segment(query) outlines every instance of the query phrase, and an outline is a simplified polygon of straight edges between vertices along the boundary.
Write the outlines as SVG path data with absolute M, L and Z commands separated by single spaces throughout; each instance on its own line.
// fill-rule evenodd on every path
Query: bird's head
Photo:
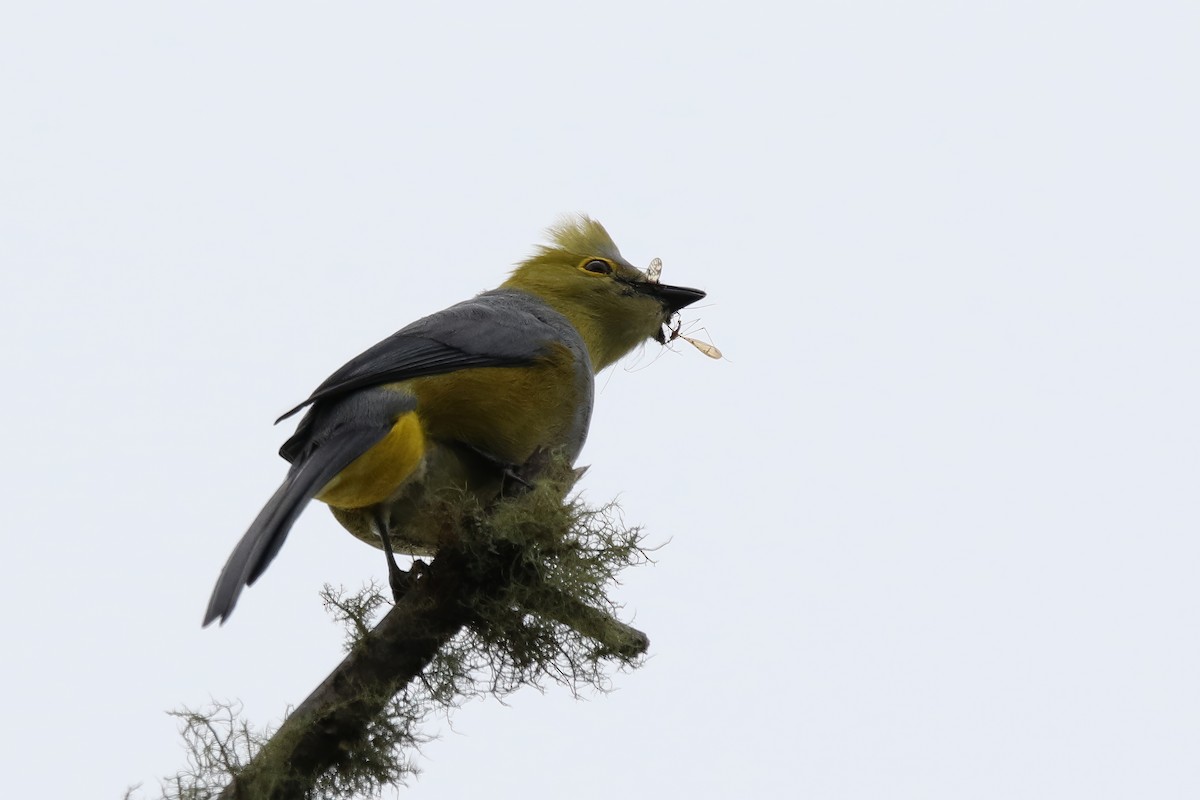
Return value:
M 567 219 L 549 229 L 550 244 L 541 246 L 533 256 L 518 265 L 504 286 L 527 291 L 540 297 L 571 321 L 585 341 L 597 372 L 613 363 L 646 339 L 661 337 L 662 326 L 678 311 L 706 296 L 703 291 L 660 283 L 624 259 L 609 235 L 600 223 L 584 215 Z

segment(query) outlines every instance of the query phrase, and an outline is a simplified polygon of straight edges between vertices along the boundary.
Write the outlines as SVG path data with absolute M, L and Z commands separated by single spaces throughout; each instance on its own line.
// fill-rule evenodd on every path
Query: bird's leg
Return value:
M 527 480 L 518 472 L 519 468 L 512 465 L 504 465 L 502 472 L 502 494 L 506 495 L 523 493 L 532 489 L 534 485 Z M 517 488 L 510 488 L 514 483 L 517 484 Z
M 532 489 L 534 485 L 522 474 L 524 465 L 517 465 L 499 459 L 484 450 L 472 446 L 466 445 L 469 450 L 492 468 L 497 469 L 501 476 L 501 495 L 519 494 Z
M 534 451 L 523 464 L 511 467 L 505 470 L 504 477 L 520 485 L 510 489 L 508 484 L 505 484 L 502 493 L 508 496 L 520 494 L 533 489 L 533 483 L 550 464 L 552 455 L 550 450 L 539 446 Z
M 388 565 L 389 583 L 392 590 L 394 600 L 398 603 L 411 587 L 413 576 L 399 568 L 396 562 L 388 528 L 386 512 L 381 508 L 375 511 L 375 520 L 378 531 L 387 560 Z

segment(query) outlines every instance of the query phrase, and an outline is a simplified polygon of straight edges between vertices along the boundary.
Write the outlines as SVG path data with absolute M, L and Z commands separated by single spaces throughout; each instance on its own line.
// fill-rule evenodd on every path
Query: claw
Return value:
M 388 568 L 389 584 L 392 591 L 394 601 L 398 603 L 410 590 L 417 576 L 400 569 L 396 562 L 394 552 L 392 547 L 386 519 L 381 510 L 376 515 L 377 532 L 381 539 L 382 546 L 386 556 Z M 416 562 L 422 564 L 422 575 L 425 567 L 423 562 Z M 415 562 L 412 572 L 417 571 Z

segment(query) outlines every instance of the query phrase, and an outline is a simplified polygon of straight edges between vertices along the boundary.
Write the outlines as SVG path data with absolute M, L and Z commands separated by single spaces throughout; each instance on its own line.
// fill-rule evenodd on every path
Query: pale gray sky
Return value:
M 3 560 L 6 796 L 110 797 L 183 766 L 170 708 L 235 697 L 262 724 L 300 700 L 339 659 L 340 634 L 321 611 L 319 586 L 383 577 L 382 560 L 314 506 L 224 629 L 199 628 L 208 593 L 230 549 L 284 473 L 275 450 L 291 428 L 270 423 L 348 358 L 413 319 L 498 283 L 560 213 L 585 210 L 605 223 L 630 261 L 665 260 L 664 280 L 708 289 L 710 300 L 690 313 L 729 357 L 714 363 L 686 346 L 660 356 L 657 344 L 601 379 L 583 486 L 593 501 L 615 497 L 662 548 L 657 565 L 632 571 L 618 594 L 652 640 L 652 658 L 608 695 L 577 703 L 562 689 L 467 705 L 425 750 L 417 797 L 794 797 L 838 799 L 1200 797 L 1200 508 L 1198 219 L 1200 215 L 1200 6 L 1193 3 L 627 3 L 395 4 L 64 2 L 14 5 L 0 14 L 0 242 L 4 391 Z

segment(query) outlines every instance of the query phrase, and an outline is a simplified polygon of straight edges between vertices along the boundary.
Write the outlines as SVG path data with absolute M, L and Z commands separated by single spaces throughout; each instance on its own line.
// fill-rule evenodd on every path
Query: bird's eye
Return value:
M 609 274 L 613 271 L 611 264 L 605 261 L 597 259 L 593 259 L 588 261 L 582 265 L 583 269 L 593 273 L 602 274 Z

